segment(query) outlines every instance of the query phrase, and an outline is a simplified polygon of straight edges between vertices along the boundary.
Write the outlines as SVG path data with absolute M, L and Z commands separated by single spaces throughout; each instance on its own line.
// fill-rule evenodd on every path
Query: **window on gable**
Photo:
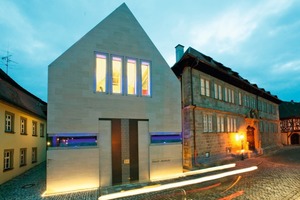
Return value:
M 122 58 L 113 56 L 112 61 L 112 93 L 118 93 L 118 94 L 122 93 Z
M 142 61 L 141 66 L 141 72 L 142 78 L 141 76 L 142 80 L 141 80 L 142 82 L 142 95 L 145 96 L 150 96 L 150 63 L 148 62 Z
M 136 60 L 130 59 L 128 59 L 127 62 L 127 93 L 132 95 L 136 95 L 137 91 L 137 83 L 136 85 L 137 79 L 137 75 L 136 64 Z
M 103 54 L 97 54 L 96 57 L 96 91 L 99 92 L 106 92 L 106 88 L 107 72 L 107 56 Z

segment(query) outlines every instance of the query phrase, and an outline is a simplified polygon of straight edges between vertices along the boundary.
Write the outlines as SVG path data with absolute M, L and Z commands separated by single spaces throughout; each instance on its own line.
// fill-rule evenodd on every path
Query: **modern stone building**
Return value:
M 49 65 L 48 90 L 48 140 L 47 163 L 47 189 L 46 194 L 96 188 L 104 186 L 147 181 L 168 176 L 182 172 L 181 110 L 180 91 L 180 83 L 164 59 L 126 5 L 123 4 L 113 12 Z
M 46 157 L 46 114 L 47 104 L 43 101 L 27 91 L 18 84 L 0 68 L 0 168 L 0 184 L 1 184 L 23 173 L 33 167 L 45 161 Z
M 181 82 L 182 98 L 183 138 L 183 167 L 189 169 L 217 163 L 231 158 L 233 154 L 241 154 L 245 157 L 248 152 L 262 153 L 280 145 L 279 116 L 278 108 L 280 101 L 277 97 L 251 83 L 229 68 L 190 47 L 184 53 L 184 48 L 181 44 L 176 47 L 176 57 L 177 61 L 172 69 Z
M 298 102 L 290 101 L 292 102 L 282 102 L 279 107 L 280 119 L 280 125 L 282 137 L 282 143 L 286 145 L 289 145 L 300 144 L 300 103 Z

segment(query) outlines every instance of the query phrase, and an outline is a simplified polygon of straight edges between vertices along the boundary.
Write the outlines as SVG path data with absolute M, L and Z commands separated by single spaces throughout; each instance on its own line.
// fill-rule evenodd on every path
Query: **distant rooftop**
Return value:
M 196 50 L 191 47 L 189 47 L 184 53 L 180 60 L 173 65 L 172 69 L 176 75 L 180 77 L 182 73 L 184 68 L 183 66 L 192 66 L 193 68 L 203 72 L 233 85 L 237 87 L 247 91 L 251 93 L 262 97 L 276 103 L 280 103 L 281 102 L 276 95 L 273 95 L 268 91 L 262 88 L 260 88 L 255 84 L 250 83 L 248 80 L 241 77 L 238 73 L 218 62 L 214 60 L 210 57 L 203 54 Z
M 279 106 L 279 113 L 280 119 L 296 118 L 300 118 L 300 103 L 292 101 L 290 102 L 282 102 Z
M 46 119 L 47 103 L 43 101 L 39 98 L 29 92 L 22 87 L 17 83 L 1 69 L 0 70 L 0 101 L 19 107 L 19 108 L 38 116 L 44 119 Z

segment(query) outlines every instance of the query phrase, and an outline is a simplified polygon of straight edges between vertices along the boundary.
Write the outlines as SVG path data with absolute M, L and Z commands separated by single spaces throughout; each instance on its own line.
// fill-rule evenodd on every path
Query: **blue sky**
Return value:
M 185 49 L 192 47 L 239 73 L 244 78 L 277 96 L 282 100 L 287 101 L 293 100 L 300 103 L 300 17 L 299 13 L 300 7 L 300 1 L 294 0 L 230 0 L 226 1 L 214 0 L 187 0 L 183 1 L 165 0 L 155 0 L 147 1 L 129 0 L 125 2 L 171 67 L 175 61 L 175 47 L 178 43 L 184 45 Z M 18 0 L 0 0 L 0 57 L 6 56 L 8 50 L 12 61 L 9 65 L 8 74 L 23 87 L 43 100 L 47 102 L 47 77 L 48 65 L 97 24 L 124 2 L 117 0 L 32 0 L 25 1 Z M 6 71 L 4 60 L 0 60 L 0 68 Z

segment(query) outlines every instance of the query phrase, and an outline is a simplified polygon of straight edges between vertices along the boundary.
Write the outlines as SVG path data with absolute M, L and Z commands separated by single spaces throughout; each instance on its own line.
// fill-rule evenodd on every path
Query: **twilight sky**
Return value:
M 78 0 L 0 0 L 0 57 L 6 56 L 8 52 L 14 62 L 9 63 L 8 74 L 23 87 L 43 100 L 47 102 L 47 77 L 48 65 L 125 1 L 127 5 L 168 63 L 173 66 L 175 59 L 175 47 L 178 43 L 184 45 L 185 49 L 192 47 L 237 72 L 244 78 L 277 96 L 282 100 L 287 101 L 293 100 L 300 103 L 300 1 L 294 0 L 232 0 L 228 1 L 212 0 L 186 0 L 182 1 L 166 0 Z M 6 72 L 5 60 L 0 59 L 0 67 Z

